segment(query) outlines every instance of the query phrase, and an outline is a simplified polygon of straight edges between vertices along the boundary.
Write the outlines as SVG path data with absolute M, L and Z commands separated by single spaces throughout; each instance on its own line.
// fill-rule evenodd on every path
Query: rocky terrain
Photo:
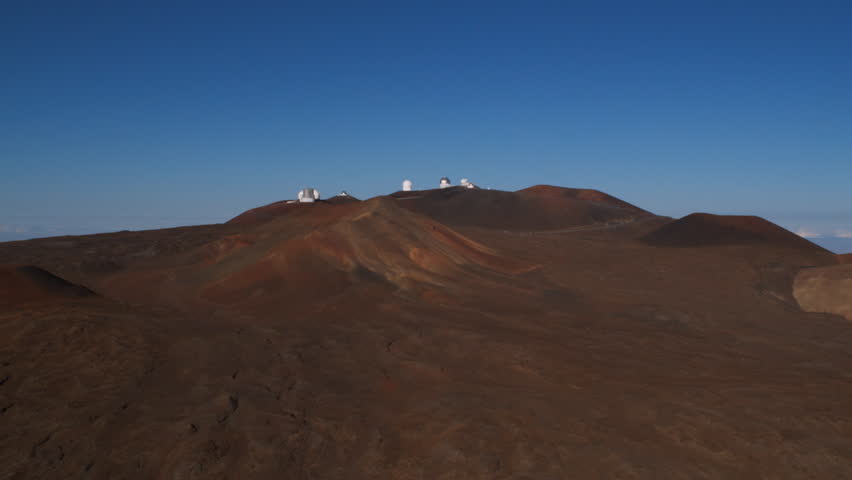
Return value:
M 515 192 L 457 188 L 392 194 L 371 199 L 295 204 L 280 202 L 246 212 L 226 224 L 0 243 L 0 433 L 0 479 L 47 478 L 539 479 L 592 478 L 852 478 L 852 323 L 847 318 L 849 270 L 837 256 L 763 219 L 695 214 L 676 220 L 660 217 L 599 191 L 537 186 Z

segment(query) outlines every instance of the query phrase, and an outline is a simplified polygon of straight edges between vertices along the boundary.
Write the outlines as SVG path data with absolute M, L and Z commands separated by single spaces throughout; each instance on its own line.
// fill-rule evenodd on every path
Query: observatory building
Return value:
M 301 203 L 311 203 L 316 201 L 320 199 L 320 195 L 319 191 L 313 188 L 305 188 L 298 192 L 298 201 Z
M 343 190 L 337 195 L 343 197 L 348 197 L 349 195 L 347 191 Z
M 440 179 L 439 188 L 443 189 L 446 188 L 451 187 L 452 185 L 448 177 L 444 177 Z
M 411 191 L 413 186 L 413 182 L 407 179 L 402 182 L 402 190 L 405 191 Z

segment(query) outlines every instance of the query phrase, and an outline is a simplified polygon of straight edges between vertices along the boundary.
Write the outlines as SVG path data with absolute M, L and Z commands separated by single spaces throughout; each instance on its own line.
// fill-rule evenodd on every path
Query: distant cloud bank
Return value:
M 820 238 L 824 236 L 822 234 L 803 227 L 796 230 L 795 233 L 800 236 L 804 238 Z
M 822 228 L 815 228 L 813 224 L 808 226 L 800 226 L 793 231 L 801 237 L 806 238 L 823 247 L 835 253 L 852 253 L 852 229 L 827 225 L 823 225 Z
M 810 239 L 829 238 L 848 239 L 852 239 L 852 230 L 845 230 L 841 229 L 835 230 L 831 233 L 824 233 L 808 227 L 801 227 L 795 230 L 796 234 L 804 238 Z

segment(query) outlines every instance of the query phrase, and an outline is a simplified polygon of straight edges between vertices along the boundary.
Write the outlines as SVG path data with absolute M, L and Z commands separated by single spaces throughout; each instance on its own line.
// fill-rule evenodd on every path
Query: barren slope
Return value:
M 830 313 L 844 316 L 848 320 L 852 321 L 852 264 L 837 265 L 804 269 L 796 275 L 794 287 L 795 296 L 800 306 L 806 311 Z
M 335 196 L 325 200 L 321 200 L 316 202 L 304 203 L 293 202 L 292 200 L 284 200 L 251 209 L 229 220 L 227 223 L 241 225 L 252 225 L 262 223 L 278 217 L 284 216 L 298 209 L 326 209 L 338 205 L 347 205 L 362 201 L 352 196 Z
M 791 248 L 827 251 L 821 247 L 783 228 L 760 217 L 750 216 L 715 215 L 703 213 L 694 213 L 663 226 L 644 237 L 644 241 L 652 245 L 679 247 L 691 247 L 713 245 L 732 245 L 755 244 L 771 247 L 776 246 Z
M 94 292 L 84 287 L 70 283 L 38 267 L 21 265 L 0 265 L 0 308 L 5 307 L 16 306 L 39 302 L 43 303 L 70 298 L 75 298 L 93 296 Z
M 445 291 L 443 295 L 474 294 L 482 287 L 501 288 L 508 275 L 533 269 L 533 265 L 502 257 L 493 250 L 469 239 L 434 221 L 401 208 L 389 199 L 381 197 L 369 201 L 331 207 L 315 204 L 302 205 L 290 215 L 249 228 L 240 234 L 228 236 L 165 262 L 152 262 L 105 277 L 96 284 L 115 298 L 145 303 L 163 303 L 194 308 L 220 306 L 255 312 L 286 308 L 291 311 L 317 310 L 339 295 L 350 294 L 368 295 L 397 291 L 410 295 L 433 295 L 439 290 Z
M 627 222 L 590 229 L 503 229 L 477 225 L 450 227 L 404 208 L 406 200 L 378 199 L 349 205 L 299 209 L 261 223 L 44 240 L 0 245 L 0 259 L 37 264 L 55 273 L 66 272 L 104 296 L 0 307 L 0 478 L 338 478 L 506 479 L 525 478 L 852 478 L 852 323 L 836 315 L 802 312 L 792 295 L 793 274 L 837 263 L 834 255 L 784 238 L 670 248 L 649 245 L 642 240 L 658 222 Z M 89 268 L 87 255 L 115 266 L 109 269 Z
M 648 212 L 596 190 L 573 189 L 540 185 L 514 192 L 456 187 L 452 188 L 409 192 L 398 192 L 392 195 L 405 208 L 426 215 L 450 226 L 473 226 L 516 230 L 536 230 L 559 229 L 612 222 L 622 222 L 650 216 Z

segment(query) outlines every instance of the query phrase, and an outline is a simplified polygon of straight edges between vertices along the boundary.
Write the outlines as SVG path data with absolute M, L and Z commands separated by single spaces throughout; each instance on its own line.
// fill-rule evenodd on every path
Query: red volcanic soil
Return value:
M 32 266 L 0 266 L 0 307 L 26 304 L 34 302 L 44 302 L 91 296 L 96 294 L 87 288 L 73 284 L 40 268 Z
M 573 189 L 541 185 L 513 192 L 458 187 L 421 191 L 397 192 L 391 195 L 405 208 L 426 215 L 450 226 L 466 226 L 507 229 L 534 230 L 551 230 L 614 222 L 626 222 L 653 215 L 648 212 L 597 190 Z
M 455 278 L 465 278 L 466 283 L 486 282 L 493 288 L 499 288 L 499 276 L 533 270 L 535 266 L 507 258 L 435 221 L 407 211 L 388 198 L 381 197 L 365 202 L 350 203 L 344 207 L 332 207 L 315 204 L 300 205 L 292 214 L 261 225 L 250 234 L 225 237 L 204 249 L 171 259 L 166 268 L 146 268 L 144 286 L 139 284 L 139 271 L 123 272 L 106 278 L 99 286 L 117 298 L 139 302 L 147 302 L 172 298 L 175 306 L 196 309 L 216 306 L 239 307 L 242 312 L 285 308 L 292 312 L 310 310 L 321 307 L 327 298 L 342 295 L 353 289 L 384 291 L 391 287 L 417 296 L 434 285 L 459 282 Z M 464 289 L 459 285 L 456 294 Z
M 348 205 L 362 201 L 352 196 L 336 196 L 327 200 L 323 200 L 307 203 L 302 203 L 285 200 L 280 201 L 246 211 L 228 221 L 229 224 L 244 225 L 251 225 L 265 222 L 281 216 L 287 215 L 295 211 L 311 208 L 318 209 L 322 209 L 338 205 Z
M 287 200 L 283 200 L 263 206 L 251 209 L 229 220 L 227 223 L 239 225 L 251 225 L 264 222 L 289 213 L 300 208 L 310 208 L 312 207 L 323 208 L 322 204 L 318 202 L 308 203 L 304 204 Z
M 592 204 L 624 209 L 624 210 L 648 213 L 643 210 L 633 205 L 603 192 L 591 189 L 577 189 L 544 185 L 537 185 L 516 191 L 524 196 L 531 196 L 551 199 L 552 203 L 572 199 L 583 201 Z
M 356 203 L 361 201 L 361 200 L 351 195 L 344 196 L 339 195 L 332 197 L 325 200 L 321 200 L 324 202 L 335 205 L 341 204 Z
M 848 313 L 843 291 L 850 276 L 832 253 L 793 240 L 780 228 L 762 220 L 697 215 L 659 226 L 664 220 L 597 191 L 537 187 L 517 192 L 454 189 L 406 193 L 337 205 L 320 202 L 247 217 L 229 224 L 0 243 L 0 263 L 38 266 L 0 268 L 0 308 L 0 478 L 182 478 L 462 479 L 567 478 L 852 478 L 849 435 L 852 430 L 852 323 L 834 313 Z M 699 243 L 703 248 L 670 248 L 645 241 L 659 234 L 676 245 Z M 87 289 L 98 292 L 95 297 L 75 297 Z
M 838 254 L 837 257 L 839 263 L 844 264 L 848 264 L 852 263 L 852 253 L 849 253 L 845 254 Z
M 642 238 L 646 243 L 658 246 L 681 247 L 693 247 L 713 245 L 727 245 L 760 244 L 791 248 L 807 249 L 826 252 L 823 248 L 771 222 L 757 216 L 741 216 L 717 215 L 702 213 L 694 213 L 663 226 Z

